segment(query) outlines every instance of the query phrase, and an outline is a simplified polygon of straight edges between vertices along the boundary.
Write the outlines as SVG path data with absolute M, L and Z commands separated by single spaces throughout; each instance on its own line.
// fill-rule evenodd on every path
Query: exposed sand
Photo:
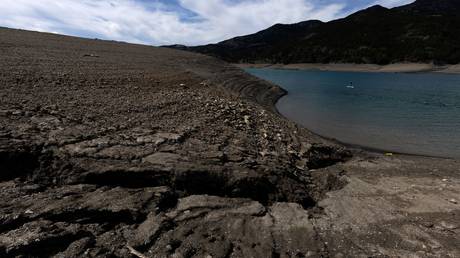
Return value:
M 444 69 L 439 71 L 439 72 L 448 73 L 459 74 L 460 72 L 460 64 L 456 64 L 458 65 L 454 65 L 448 66 L 448 67 Z
M 285 65 L 281 64 L 234 64 L 241 68 L 264 68 L 287 69 L 310 70 L 333 71 L 363 72 L 379 72 L 400 73 L 423 72 L 432 72 L 447 73 L 460 74 L 460 65 L 437 66 L 432 64 L 420 63 L 399 63 L 387 65 L 365 64 L 320 64 L 303 63 L 299 64 L 289 64 Z

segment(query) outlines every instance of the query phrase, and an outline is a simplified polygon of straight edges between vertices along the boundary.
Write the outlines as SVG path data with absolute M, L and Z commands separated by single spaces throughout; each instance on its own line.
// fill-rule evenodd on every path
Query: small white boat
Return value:
M 351 83 L 347 86 L 345 87 L 352 89 L 356 88 L 354 87 L 352 82 L 349 82 Z

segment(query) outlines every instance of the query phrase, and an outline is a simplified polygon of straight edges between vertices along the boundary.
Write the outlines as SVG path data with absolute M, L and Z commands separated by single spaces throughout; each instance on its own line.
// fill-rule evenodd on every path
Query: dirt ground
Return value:
M 344 147 L 316 136 L 277 114 L 273 104 L 285 92 L 278 87 L 250 76 L 238 68 L 209 57 L 175 50 L 6 29 L 0 30 L 0 257 L 362 257 L 460 257 L 460 165 L 458 161 L 411 156 L 387 156 Z

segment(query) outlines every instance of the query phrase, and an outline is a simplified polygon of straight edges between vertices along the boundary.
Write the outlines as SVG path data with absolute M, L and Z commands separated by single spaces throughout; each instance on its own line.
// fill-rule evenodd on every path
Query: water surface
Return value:
M 270 69 L 245 69 L 249 73 L 277 84 L 287 90 L 289 94 L 278 101 L 277 108 L 282 115 L 303 125 L 319 135 L 336 139 L 343 142 L 390 151 L 435 156 L 460 158 L 460 75 L 455 75 L 431 73 L 374 73 L 352 72 L 336 72 Z

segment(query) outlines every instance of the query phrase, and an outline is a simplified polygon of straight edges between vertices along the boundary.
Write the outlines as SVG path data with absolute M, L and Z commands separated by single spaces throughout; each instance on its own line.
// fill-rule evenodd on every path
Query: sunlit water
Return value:
M 407 74 L 397 73 L 330 72 L 269 69 L 247 69 L 248 72 L 256 76 L 275 83 L 287 90 L 289 94 L 278 101 L 277 108 L 282 115 L 303 125 L 319 135 L 336 139 L 343 142 L 390 151 L 435 156 L 460 158 L 460 75 L 456 75 L 429 73 L 417 73 Z

